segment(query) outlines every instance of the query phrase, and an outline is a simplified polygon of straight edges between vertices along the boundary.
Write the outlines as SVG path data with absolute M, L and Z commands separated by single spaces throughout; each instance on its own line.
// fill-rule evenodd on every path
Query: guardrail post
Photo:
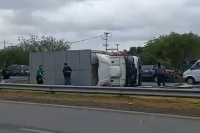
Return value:
M 49 89 L 51 90 L 49 91 L 51 94 L 55 94 L 55 93 L 51 87 Z
M 119 97 L 123 97 L 125 95 L 123 94 L 119 94 Z M 120 92 L 121 92 L 121 91 L 120 90 Z
M 27 84 L 31 83 L 30 82 L 30 73 L 27 77 Z

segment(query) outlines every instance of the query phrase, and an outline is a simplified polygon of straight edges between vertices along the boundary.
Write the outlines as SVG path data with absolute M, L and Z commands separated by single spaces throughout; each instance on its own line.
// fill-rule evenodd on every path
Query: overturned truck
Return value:
M 64 84 L 63 76 L 62 73 L 63 63 L 67 62 L 67 63 L 72 69 L 72 84 L 78 86 L 129 86 L 129 82 L 131 77 L 130 72 L 131 68 L 131 64 L 134 63 L 137 69 L 137 85 L 139 86 L 141 85 L 140 60 L 138 57 L 134 56 L 125 55 L 122 53 L 115 55 L 109 55 L 104 53 L 106 52 L 87 50 L 70 50 L 68 51 L 41 52 L 30 53 L 30 82 L 34 84 L 36 81 L 35 76 L 36 78 L 36 71 L 39 65 L 43 65 L 44 70 L 45 78 L 44 84 L 60 85 Z

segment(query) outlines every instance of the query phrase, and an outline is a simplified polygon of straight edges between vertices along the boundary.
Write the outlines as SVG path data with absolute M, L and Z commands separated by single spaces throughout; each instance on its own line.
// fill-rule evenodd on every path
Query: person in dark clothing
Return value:
M 64 84 L 67 85 L 71 85 L 71 75 L 72 71 L 71 67 L 68 66 L 67 63 L 64 63 L 63 73 L 64 77 Z
M 135 64 L 132 64 L 131 67 L 131 86 L 133 87 L 138 85 L 136 85 L 137 83 L 136 84 L 137 77 L 137 67 L 136 69 Z
M 10 78 L 10 71 L 6 65 L 2 71 L 1 77 L 2 81 L 2 83 L 8 83 Z
M 156 75 L 157 79 L 157 85 L 160 86 L 161 86 L 161 82 L 162 83 L 164 87 L 165 85 L 165 68 L 159 63 L 157 63 L 157 68 L 155 70 Z
M 39 69 L 37 71 L 37 77 L 36 75 L 37 84 L 43 84 L 44 83 L 43 79 L 45 79 L 42 65 L 39 65 Z

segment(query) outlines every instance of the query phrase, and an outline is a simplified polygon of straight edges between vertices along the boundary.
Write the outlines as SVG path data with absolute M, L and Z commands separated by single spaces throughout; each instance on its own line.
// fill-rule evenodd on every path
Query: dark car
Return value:
M 23 65 L 15 64 L 8 67 L 10 69 L 11 75 L 12 76 L 24 76 L 28 74 L 25 72 L 29 71 L 30 67 L 27 65 Z
M 155 76 L 155 66 L 153 65 L 142 65 L 141 67 L 141 71 L 142 79 L 151 80 L 153 80 Z

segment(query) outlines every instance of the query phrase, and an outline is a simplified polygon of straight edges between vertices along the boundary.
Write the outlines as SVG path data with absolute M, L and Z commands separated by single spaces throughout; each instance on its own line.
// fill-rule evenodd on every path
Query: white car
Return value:
M 193 84 L 197 82 L 200 82 L 200 60 L 198 60 L 192 67 L 183 73 L 183 77 L 188 84 Z

